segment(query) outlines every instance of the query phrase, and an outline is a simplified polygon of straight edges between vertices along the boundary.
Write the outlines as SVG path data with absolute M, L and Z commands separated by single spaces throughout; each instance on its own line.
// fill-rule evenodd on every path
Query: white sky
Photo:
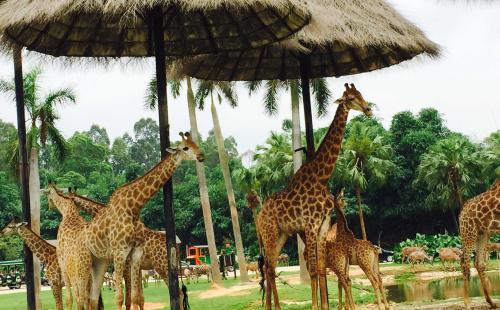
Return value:
M 500 128 L 500 32 L 500 3 L 475 5 L 456 1 L 432 0 L 390 0 L 400 12 L 424 30 L 428 37 L 443 47 L 443 56 L 438 60 L 413 61 L 397 66 L 370 73 L 329 80 L 335 98 L 341 93 L 343 82 L 354 82 L 366 99 L 377 104 L 380 110 L 376 113 L 388 128 L 391 116 L 400 111 L 409 110 L 415 112 L 425 107 L 436 107 L 443 115 L 449 128 L 465 133 L 477 142 Z M 61 119 L 58 125 L 68 138 L 75 131 L 88 130 L 93 123 L 105 127 L 112 139 L 126 132 L 132 132 L 133 124 L 141 117 L 157 118 L 156 112 L 146 111 L 143 107 L 143 98 L 148 80 L 152 76 L 154 67 L 151 60 L 141 67 L 135 66 L 127 68 L 117 65 L 106 68 L 95 66 L 89 69 L 78 66 L 69 69 L 47 64 L 43 65 L 43 90 L 69 86 L 76 89 L 78 104 L 60 110 Z M 272 118 L 265 116 L 261 96 L 248 97 L 245 89 L 240 85 L 238 89 L 239 107 L 233 110 L 225 105 L 218 107 L 224 135 L 231 135 L 236 138 L 241 152 L 251 149 L 265 140 L 270 130 L 279 130 L 283 118 L 290 118 L 289 94 L 281 94 L 281 108 L 279 116 Z M 178 99 L 169 98 L 171 127 L 173 133 L 190 129 L 185 94 Z M 6 97 L 0 94 L 0 119 L 15 123 L 15 105 Z M 201 133 L 205 136 L 212 127 L 209 109 L 197 113 Z M 0 60 L 0 78 L 12 78 L 13 66 L 10 59 L 3 56 Z M 335 107 L 331 107 L 329 115 L 314 122 L 316 128 L 330 123 Z M 25 61 L 25 71 L 37 63 L 29 55 Z

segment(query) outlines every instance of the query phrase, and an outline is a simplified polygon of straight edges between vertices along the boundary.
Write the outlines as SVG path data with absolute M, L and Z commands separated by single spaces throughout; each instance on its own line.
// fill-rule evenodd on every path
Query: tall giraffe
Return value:
M 168 258 L 165 245 L 166 243 L 166 237 L 164 233 L 158 232 L 147 228 L 144 224 L 140 223 L 139 225 L 143 232 L 142 233 L 144 239 L 143 248 L 143 255 L 141 261 L 141 270 L 149 270 L 154 269 L 168 286 Z M 107 207 L 106 205 L 83 196 L 77 194 L 75 190 L 69 192 L 69 196 L 79 209 L 94 217 L 102 210 Z M 130 281 L 126 277 L 125 281 L 126 285 L 126 309 L 130 309 L 131 304 L 130 295 Z
M 58 245 L 56 248 L 57 257 L 63 279 L 67 287 L 71 287 L 77 303 L 77 309 L 83 309 L 88 307 L 89 299 L 88 292 L 89 294 L 91 280 L 92 258 L 90 251 L 85 246 L 87 223 L 80 215 L 75 205 L 72 200 L 66 197 L 56 189 L 54 185 L 50 184 L 47 191 L 43 192 L 48 196 L 49 207 L 55 207 L 62 214 L 62 219 L 58 229 L 57 239 Z M 66 300 L 69 308 L 71 308 L 71 297 L 68 289 Z
M 34 254 L 38 257 L 45 267 L 45 275 L 50 285 L 55 300 L 56 310 L 63 310 L 62 301 L 62 290 L 63 284 L 61 276 L 61 272 L 57 259 L 56 248 L 43 239 L 27 227 L 27 223 L 23 222 L 18 222 L 14 219 L 0 232 L 0 236 L 7 236 L 13 234 L 18 234 L 23 240 Z M 69 288 L 66 289 L 69 293 Z
M 321 309 L 328 309 L 326 282 L 325 251 L 326 236 L 330 223 L 330 214 L 333 206 L 327 186 L 339 154 L 349 111 L 351 109 L 362 111 L 366 116 L 371 116 L 372 112 L 368 104 L 352 83 L 350 87 L 346 82 L 343 96 L 335 101 L 339 106 L 327 133 L 312 160 L 301 167 L 294 175 L 286 188 L 268 198 L 258 216 L 258 229 L 265 256 L 266 278 L 267 283 L 266 292 L 266 309 L 271 309 L 271 298 L 273 294 L 275 308 L 280 309 L 275 280 L 276 259 L 288 236 L 299 234 L 306 245 L 308 258 L 307 267 L 311 278 L 312 300 L 312 309 L 317 309 L 317 299 L 318 277 L 321 296 Z
M 89 224 L 86 242 L 86 246 L 92 253 L 94 257 L 93 272 L 93 282 L 91 292 L 91 302 L 93 309 L 97 307 L 98 298 L 108 262 L 112 260 L 114 264 L 114 279 L 116 284 L 115 301 L 116 308 L 121 310 L 123 302 L 123 276 L 126 260 L 130 258 L 132 297 L 131 295 L 132 308 L 137 309 L 142 303 L 140 287 L 141 281 L 140 262 L 143 252 L 142 244 L 144 243 L 139 215 L 140 211 L 144 205 L 171 177 L 177 166 L 184 160 L 203 160 L 203 155 L 198 147 L 193 141 L 188 132 L 180 134 L 182 139 L 180 143 L 174 148 L 169 148 L 167 156 L 144 175 L 116 189 L 111 196 L 108 206 L 98 213 Z
M 491 308 L 497 308 L 490 295 L 491 285 L 485 275 L 486 261 L 486 256 L 490 254 L 486 249 L 489 238 L 492 234 L 500 233 L 500 179 L 497 179 L 490 189 L 472 198 L 465 203 L 460 213 L 459 219 L 460 231 L 463 253 L 461 257 L 461 267 L 464 279 L 464 302 L 467 309 L 469 308 L 469 293 L 470 271 L 469 262 L 473 249 L 477 250 L 474 260 L 474 264 L 480 278 L 481 284 L 485 298 Z
M 339 297 L 338 309 L 342 310 L 342 289 L 344 289 L 346 296 L 346 309 L 355 309 L 355 304 L 352 296 L 351 281 L 349 277 L 349 265 L 358 265 L 363 271 L 369 280 L 374 289 L 378 309 L 380 309 L 383 301 L 386 310 L 390 308 L 386 298 L 379 270 L 379 251 L 370 241 L 364 240 L 356 239 L 353 233 L 348 227 L 346 219 L 343 210 L 345 206 L 343 190 L 334 198 L 335 211 L 337 219 L 336 227 L 332 227 L 335 231 L 336 237 L 332 240 L 328 240 L 326 245 L 327 261 L 326 266 L 332 269 L 338 277 L 338 299 Z

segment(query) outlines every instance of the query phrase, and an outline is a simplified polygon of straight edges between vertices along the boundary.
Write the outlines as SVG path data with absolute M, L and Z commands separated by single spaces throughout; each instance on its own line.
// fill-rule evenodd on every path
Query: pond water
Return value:
M 463 281 L 462 277 L 448 277 L 443 279 L 428 281 L 414 281 L 386 286 L 389 300 L 397 303 L 418 301 L 439 300 L 443 300 L 453 298 L 459 298 L 463 296 Z M 493 295 L 500 295 L 500 272 L 495 272 L 486 274 L 491 284 Z M 469 294 L 472 297 L 482 296 L 482 291 L 479 278 L 475 276 L 471 278 Z

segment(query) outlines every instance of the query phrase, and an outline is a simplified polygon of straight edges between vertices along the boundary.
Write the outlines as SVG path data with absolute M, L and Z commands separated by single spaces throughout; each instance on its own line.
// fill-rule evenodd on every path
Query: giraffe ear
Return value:
M 176 153 L 176 149 L 170 147 L 166 149 L 167 153 L 174 154 Z

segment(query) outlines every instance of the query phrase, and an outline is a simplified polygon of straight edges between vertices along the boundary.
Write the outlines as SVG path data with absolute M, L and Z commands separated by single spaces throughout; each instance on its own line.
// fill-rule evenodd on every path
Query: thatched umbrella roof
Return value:
M 160 6 L 163 14 L 163 25 L 165 44 L 165 52 L 167 56 L 182 56 L 254 48 L 285 39 L 302 28 L 311 19 L 302 0 L 241 0 L 237 1 L 217 0 L 116 0 L 112 1 L 94 0 L 4 0 L 0 6 L 0 31 L 5 32 L 4 43 L 16 43 L 29 49 L 54 56 L 101 57 L 150 56 L 154 55 L 154 47 L 152 37 L 152 9 Z
M 307 4 L 315 22 L 306 26 L 291 39 L 256 49 L 199 56 L 180 61 L 176 66 L 179 74 L 186 74 L 200 79 L 217 80 L 246 80 L 295 79 L 300 77 L 300 55 L 310 55 L 309 78 L 335 76 L 335 77 L 371 71 L 397 64 L 421 54 L 437 56 L 440 48 L 425 36 L 421 30 L 401 15 L 384 0 L 358 1 L 346 0 L 309 0 Z

